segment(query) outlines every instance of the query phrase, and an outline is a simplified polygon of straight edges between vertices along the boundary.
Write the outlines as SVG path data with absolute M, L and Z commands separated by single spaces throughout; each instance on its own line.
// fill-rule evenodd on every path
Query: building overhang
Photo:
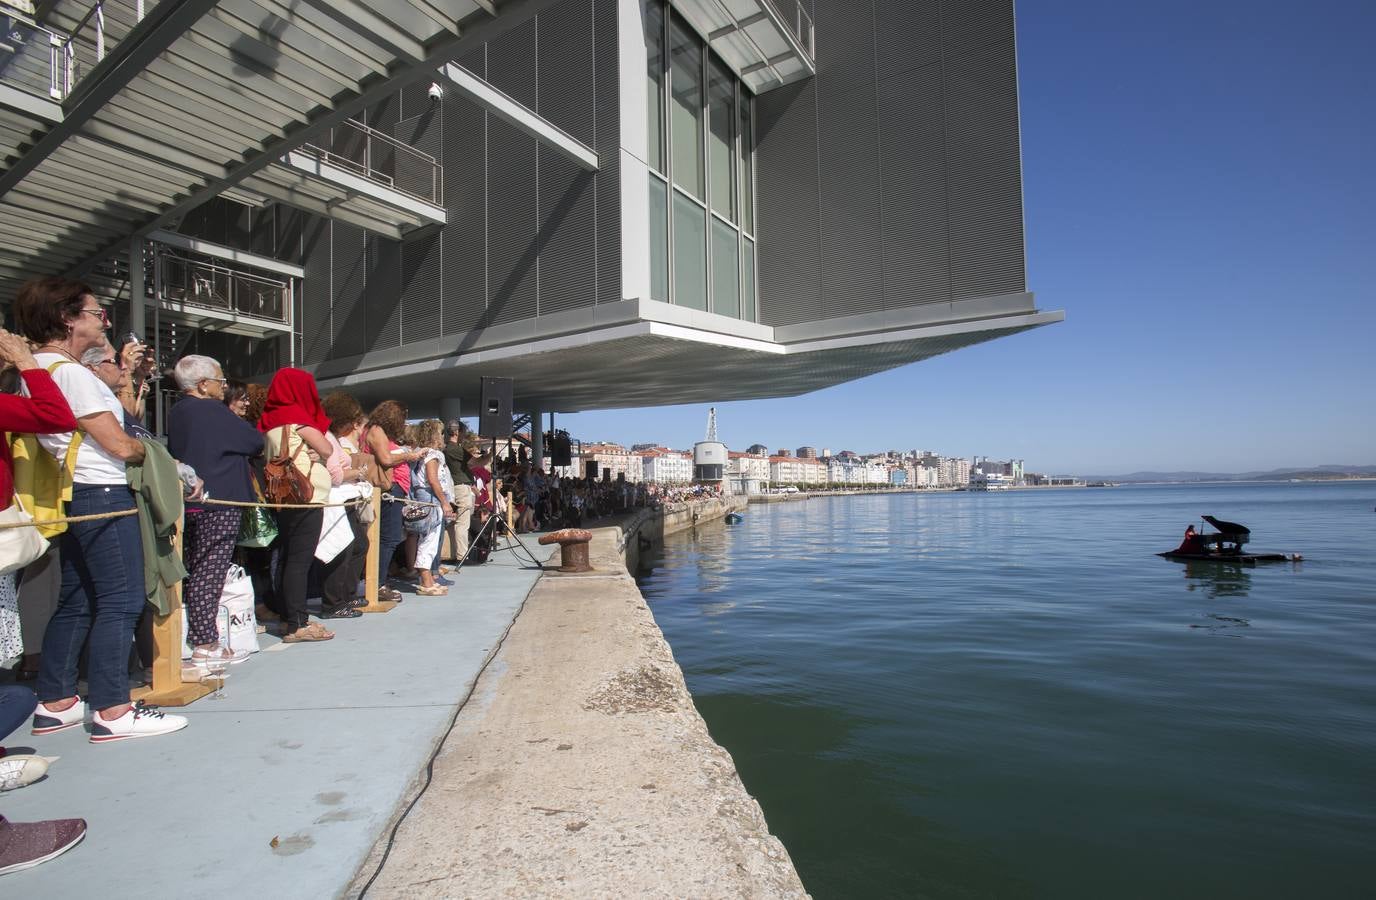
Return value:
M 791 16 L 787 16 L 770 0 L 672 0 L 672 5 L 707 41 L 713 50 L 738 74 L 753 93 L 757 94 L 815 75 L 813 25 L 800 3 Z
M 513 378 L 517 409 L 560 412 L 798 396 L 986 341 L 1060 321 L 1065 313 L 1036 311 L 1030 294 L 1012 294 L 776 328 L 651 301 L 629 300 L 510 323 L 320 364 L 314 368 L 322 392 L 341 388 L 367 403 L 393 397 L 407 400 L 413 415 L 435 414 L 441 401 L 458 398 L 466 414 L 477 406 L 480 375 Z

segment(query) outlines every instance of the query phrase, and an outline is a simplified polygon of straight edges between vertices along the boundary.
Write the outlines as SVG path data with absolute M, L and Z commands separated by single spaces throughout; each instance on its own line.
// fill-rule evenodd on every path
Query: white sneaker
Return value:
M 167 734 L 186 727 L 188 720 L 182 716 L 165 714 L 153 708 L 144 706 L 141 700 L 130 708 L 125 714 L 114 720 L 104 720 L 99 713 L 92 716 L 92 727 L 89 742 L 94 744 Z
M 58 711 L 49 710 L 43 703 L 39 703 L 35 710 L 32 725 L 31 734 L 36 736 L 49 734 L 82 724 L 86 711 L 86 703 L 78 699 L 69 709 Z
M 0 791 L 8 791 L 23 787 L 36 781 L 44 776 L 49 766 L 60 758 L 25 754 L 9 756 L 0 759 Z
M 251 652 L 247 650 L 237 650 L 233 651 L 224 647 L 218 647 L 207 651 L 197 647 L 191 655 L 190 663 L 197 666 L 203 666 L 213 662 L 223 662 L 229 664 L 237 664 L 247 660 Z

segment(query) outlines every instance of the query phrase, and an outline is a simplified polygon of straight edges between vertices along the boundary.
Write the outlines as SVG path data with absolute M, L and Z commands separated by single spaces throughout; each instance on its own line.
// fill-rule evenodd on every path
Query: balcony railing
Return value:
M 4 7 L 0 7 L 0 30 L 0 82 L 39 96 L 47 96 L 59 101 L 66 96 L 66 70 L 63 61 L 63 46 L 66 38 L 28 20 Z
M 75 87 L 145 15 L 145 0 L 100 0 L 91 5 L 69 33 L 61 33 L 39 24 L 14 7 L 0 5 L 0 81 L 36 94 L 49 96 L 59 101 L 66 99 Z
M 316 141 L 301 146 L 301 151 L 315 156 L 323 162 L 349 171 L 397 191 L 438 206 L 443 206 L 443 168 L 435 158 L 389 136 L 349 118 L 324 134 Z
M 778 17 L 791 32 L 810 58 L 815 58 L 815 30 L 812 19 L 805 9 L 805 4 L 799 0 L 760 0 L 775 11 Z
M 271 278 L 219 265 L 195 254 L 180 253 L 164 249 L 159 256 L 161 293 L 164 299 L 184 305 L 237 314 L 280 323 L 289 323 L 291 285 L 289 280 Z

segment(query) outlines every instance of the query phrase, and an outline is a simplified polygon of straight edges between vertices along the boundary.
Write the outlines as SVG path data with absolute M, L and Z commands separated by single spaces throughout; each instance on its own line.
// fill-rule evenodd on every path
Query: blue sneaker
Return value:
M 455 584 L 454 581 L 444 576 L 435 576 L 436 583 L 445 586 L 451 586 Z

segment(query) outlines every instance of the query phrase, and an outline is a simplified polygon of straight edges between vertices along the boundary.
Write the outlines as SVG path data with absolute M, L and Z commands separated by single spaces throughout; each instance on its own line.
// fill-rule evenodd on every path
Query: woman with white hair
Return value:
M 206 356 L 189 355 L 177 361 L 173 375 L 184 396 L 172 407 L 168 419 L 168 448 L 173 457 L 192 466 L 204 483 L 204 495 L 216 499 L 251 502 L 255 499 L 251 484 L 249 459 L 264 452 L 264 436 L 221 402 L 226 380 L 218 362 Z M 233 652 L 220 646 L 217 623 L 220 600 L 239 529 L 242 512 L 238 507 L 203 506 L 191 500 L 186 504 L 184 563 L 188 571 L 183 595 L 193 662 L 222 660 L 236 662 L 248 657 L 248 651 Z

